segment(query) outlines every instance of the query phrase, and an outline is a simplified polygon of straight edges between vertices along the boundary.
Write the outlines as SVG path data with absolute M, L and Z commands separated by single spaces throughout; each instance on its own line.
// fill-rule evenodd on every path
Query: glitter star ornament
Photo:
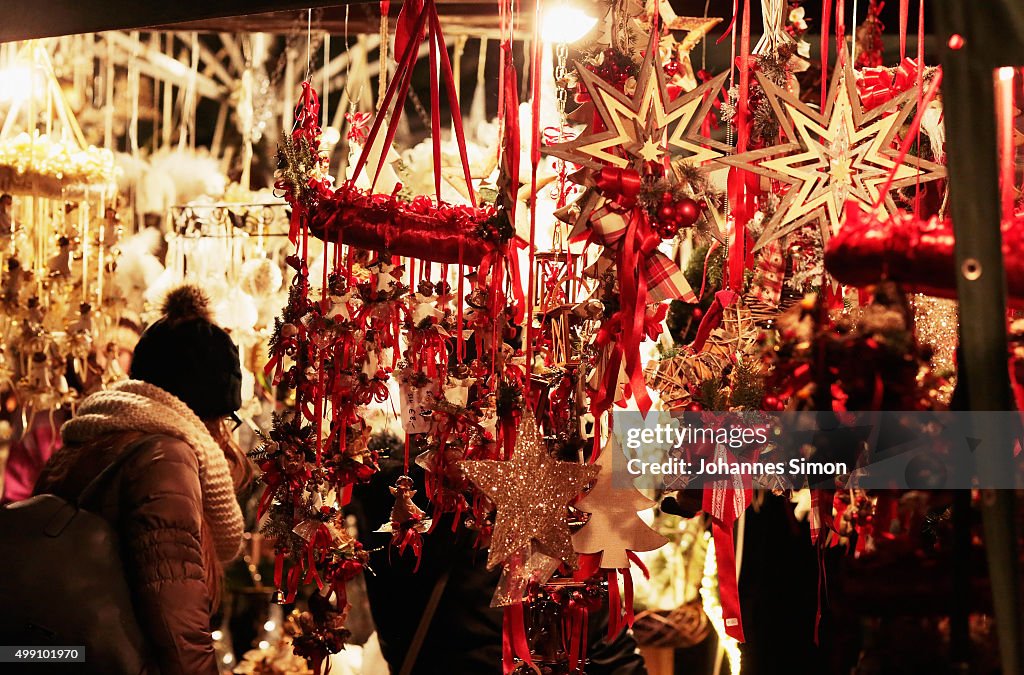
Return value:
M 629 97 L 581 65 L 575 67 L 582 82 L 594 103 L 600 125 L 593 125 L 573 141 L 547 146 L 546 153 L 589 168 L 600 169 L 607 166 L 623 169 L 640 167 L 644 161 L 658 161 L 667 153 L 687 160 L 698 166 L 725 155 L 729 149 L 727 145 L 699 135 L 699 129 L 723 84 L 728 73 L 723 73 L 693 90 L 672 99 L 668 91 L 665 73 L 659 60 L 653 57 L 659 52 L 651 39 L 633 95 Z
M 895 174 L 890 190 L 945 177 L 944 167 L 910 154 L 897 165 L 896 135 L 915 108 L 918 96 L 916 90 L 908 91 L 875 108 L 864 110 L 857 90 L 854 72 L 844 52 L 834 74 L 824 113 L 818 113 L 759 73 L 758 81 L 766 93 L 786 139 L 782 144 L 722 158 L 720 162 L 756 173 L 790 187 L 754 247 L 754 251 L 816 220 L 819 224 L 824 245 L 840 230 L 846 200 L 855 200 L 871 210 L 891 173 Z M 886 194 L 881 207 L 891 215 L 897 208 L 890 194 Z
M 461 466 L 469 479 L 496 505 L 496 517 L 487 563 L 489 569 L 508 561 L 529 559 L 535 551 L 574 566 L 575 560 L 567 518 L 569 504 L 598 473 L 598 467 L 554 460 L 549 454 L 544 440 L 531 413 L 527 412 L 519 426 L 516 443 L 511 459 L 463 461 Z

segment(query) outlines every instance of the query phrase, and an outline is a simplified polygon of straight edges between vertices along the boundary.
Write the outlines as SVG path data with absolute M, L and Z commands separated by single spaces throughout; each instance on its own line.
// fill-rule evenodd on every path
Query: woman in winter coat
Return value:
M 131 368 L 131 379 L 85 399 L 61 430 L 64 447 L 49 460 L 36 485 L 35 494 L 51 493 L 72 501 L 120 452 L 132 453 L 100 490 L 90 509 L 106 518 L 117 530 L 137 621 L 149 643 L 154 671 L 167 675 L 212 675 L 220 673 L 211 636 L 210 616 L 218 600 L 222 565 L 237 556 L 242 545 L 243 517 L 235 494 L 251 476 L 248 460 L 233 442 L 225 421 L 241 406 L 241 375 L 238 351 L 228 334 L 212 323 L 206 297 L 200 289 L 186 285 L 168 294 L 162 317 L 141 335 Z

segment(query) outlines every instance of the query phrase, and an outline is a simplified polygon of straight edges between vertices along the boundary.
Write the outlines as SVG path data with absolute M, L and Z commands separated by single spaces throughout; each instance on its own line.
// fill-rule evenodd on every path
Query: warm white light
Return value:
M 21 64 L 12 64 L 0 70 L 0 103 L 7 103 L 25 100 L 32 96 L 33 86 L 33 71 L 31 67 Z
M 219 630 L 215 630 L 211 632 L 211 637 L 214 641 L 218 641 L 222 639 L 223 635 L 223 633 Z
M 276 628 L 276 623 L 272 620 L 267 620 L 264 625 L 264 629 L 269 632 L 272 631 Z
M 541 29 L 542 41 L 549 43 L 571 44 L 579 40 L 589 33 L 597 23 L 596 19 L 577 7 L 560 2 L 544 10 Z
M 222 662 L 227 665 L 231 664 L 233 660 L 233 656 L 230 654 L 225 654 L 222 658 Z
M 260 641 L 258 645 L 259 649 L 263 650 L 267 650 L 270 646 L 270 644 L 268 641 L 264 640 L 265 641 Z
M 1002 67 L 998 69 L 998 78 L 1003 81 L 1012 80 L 1014 76 L 1014 67 Z
M 340 131 L 332 126 L 328 126 L 322 130 L 321 139 L 322 144 L 328 147 L 332 147 L 340 141 Z

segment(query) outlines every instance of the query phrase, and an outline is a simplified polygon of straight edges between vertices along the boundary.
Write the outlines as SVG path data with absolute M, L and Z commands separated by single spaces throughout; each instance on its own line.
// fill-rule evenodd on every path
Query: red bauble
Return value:
M 664 239 L 669 239 L 674 237 L 677 235 L 679 228 L 673 221 L 662 221 L 655 228 L 659 235 Z
M 700 205 L 692 199 L 684 197 L 675 203 L 675 211 L 680 223 L 681 227 L 689 227 L 694 225 L 700 217 L 701 211 Z

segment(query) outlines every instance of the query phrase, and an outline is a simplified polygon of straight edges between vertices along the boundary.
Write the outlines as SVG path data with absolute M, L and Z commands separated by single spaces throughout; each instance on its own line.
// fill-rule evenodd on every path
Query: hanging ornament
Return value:
M 593 486 L 575 505 L 577 509 L 591 515 L 583 527 L 572 536 L 573 547 L 577 553 L 599 554 L 599 567 L 606 569 L 624 569 L 629 567 L 632 552 L 644 552 L 656 550 L 666 543 L 667 539 L 652 529 L 638 516 L 637 512 L 653 508 L 657 502 L 646 497 L 636 489 L 623 490 L 613 485 L 613 467 L 617 460 L 621 461 L 625 459 L 613 436 L 599 456 L 595 466 L 600 468 Z
M 656 55 L 656 43 L 652 40 L 643 63 L 633 97 L 627 97 L 618 87 L 578 64 L 577 73 L 595 105 L 595 123 L 573 141 L 547 146 L 546 153 L 583 166 L 599 170 L 607 166 L 619 169 L 639 169 L 644 162 L 657 162 L 671 152 L 674 158 L 682 158 L 698 166 L 724 156 L 730 150 L 725 144 L 700 135 L 700 125 L 707 115 L 728 75 L 723 73 L 689 92 L 673 98 L 668 91 L 664 69 Z
M 531 413 L 526 411 L 519 426 L 516 443 L 511 459 L 464 461 L 461 465 L 469 479 L 495 504 L 497 511 L 487 563 L 489 569 L 501 564 L 506 582 L 517 588 L 525 588 L 527 581 L 545 582 L 560 562 L 575 566 L 576 557 L 572 547 L 568 522 L 568 505 L 597 474 L 598 468 L 553 459 Z M 503 605 L 520 602 L 523 596 L 497 600 Z M 547 568 L 538 575 L 533 574 L 541 568 Z M 499 582 L 499 591 L 505 584 Z M 545 558 L 554 565 L 543 562 Z
M 421 509 L 412 501 L 417 492 L 414 488 L 413 480 L 409 476 L 403 475 L 397 479 L 394 486 L 388 489 L 395 498 L 395 502 L 388 521 L 375 531 L 392 534 L 391 546 L 398 550 L 399 555 L 403 554 L 406 548 L 410 548 L 416 557 L 416 569 L 418 569 L 422 550 L 422 534 L 429 530 L 431 521 Z
M 572 536 L 572 542 L 577 553 L 588 555 L 591 565 L 606 571 L 612 604 L 609 608 L 609 635 L 617 634 L 622 627 L 631 626 L 633 621 L 633 586 L 629 568 L 631 560 L 638 564 L 645 576 L 649 576 L 645 567 L 634 553 L 656 550 L 666 543 L 667 539 L 652 529 L 636 514 L 640 511 L 652 508 L 657 504 L 636 489 L 622 490 L 613 486 L 613 469 L 616 459 L 625 459 L 613 437 L 599 455 L 596 465 L 600 470 L 594 485 L 576 504 L 577 509 L 590 514 L 584 526 Z M 621 570 L 625 591 L 619 604 L 618 582 L 617 577 Z
M 757 78 L 766 93 L 787 141 L 781 144 L 722 158 L 721 162 L 761 175 L 788 186 L 786 193 L 755 245 L 754 251 L 800 228 L 806 223 L 818 222 L 824 243 L 841 230 L 844 203 L 849 199 L 870 208 L 880 197 L 880 189 L 894 173 L 891 190 L 942 178 L 946 173 L 941 165 L 910 155 L 898 163 L 894 140 L 916 104 L 917 97 L 914 91 L 902 92 L 878 107 L 866 109 L 857 91 L 856 77 L 843 50 L 823 112 L 817 112 L 757 72 Z M 887 193 L 883 202 L 887 214 L 896 213 L 896 204 Z

